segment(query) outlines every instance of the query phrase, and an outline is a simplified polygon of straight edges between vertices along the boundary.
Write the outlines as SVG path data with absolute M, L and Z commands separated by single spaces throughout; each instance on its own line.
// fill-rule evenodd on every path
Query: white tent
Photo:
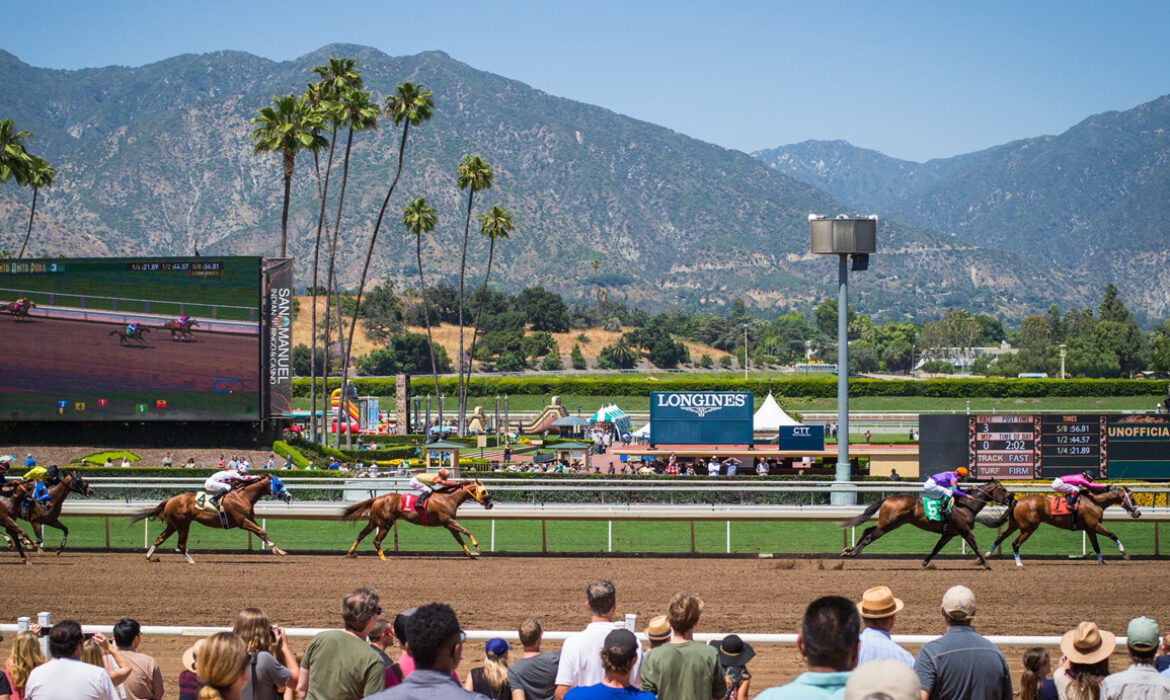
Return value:
M 635 439 L 644 438 L 648 439 L 650 435 L 650 424 L 648 423 L 635 431 L 632 435 Z
M 778 404 L 770 391 L 764 402 L 754 415 L 753 422 L 753 430 L 756 432 L 775 431 L 781 426 L 799 425 L 800 423 L 787 414 Z

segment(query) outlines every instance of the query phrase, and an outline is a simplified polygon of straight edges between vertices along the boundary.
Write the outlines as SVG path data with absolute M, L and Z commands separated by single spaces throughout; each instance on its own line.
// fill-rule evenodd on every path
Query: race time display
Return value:
M 265 314 L 263 260 L 257 257 L 0 260 L 0 319 L 0 420 L 13 421 L 257 421 L 266 417 L 264 400 L 273 381 L 263 370 L 267 364 L 261 341 Z

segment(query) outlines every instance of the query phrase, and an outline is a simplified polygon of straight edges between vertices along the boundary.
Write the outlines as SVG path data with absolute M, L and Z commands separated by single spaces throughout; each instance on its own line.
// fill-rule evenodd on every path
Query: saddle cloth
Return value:
M 195 505 L 198 510 L 212 512 L 217 514 L 221 512 L 221 508 L 216 505 L 212 500 L 212 494 L 205 492 L 200 492 L 195 495 Z
M 401 499 L 401 507 L 403 512 L 414 511 L 419 515 L 423 525 L 427 525 L 427 513 L 418 507 L 420 500 L 419 496 L 415 494 L 402 494 Z
M 1072 511 L 1070 508 L 1066 497 L 1061 495 L 1051 496 L 1050 507 L 1050 511 L 1052 515 L 1071 515 Z
M 943 516 L 942 499 L 927 497 L 922 497 L 923 508 L 925 516 L 928 521 L 940 522 L 944 520 Z

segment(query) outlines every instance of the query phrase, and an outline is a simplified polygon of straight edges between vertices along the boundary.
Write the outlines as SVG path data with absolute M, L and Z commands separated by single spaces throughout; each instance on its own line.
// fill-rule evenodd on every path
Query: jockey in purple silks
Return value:
M 969 496 L 958 487 L 959 480 L 966 477 L 969 472 L 965 466 L 959 466 L 956 470 L 937 473 L 928 478 L 923 486 L 923 490 L 943 500 L 944 513 L 949 512 L 951 503 L 955 496 L 965 497 Z

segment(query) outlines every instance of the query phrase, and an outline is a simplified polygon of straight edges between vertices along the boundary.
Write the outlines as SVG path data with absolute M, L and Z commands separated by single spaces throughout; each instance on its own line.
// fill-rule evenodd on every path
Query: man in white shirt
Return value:
M 707 466 L 708 474 L 710 476 L 718 476 L 720 472 L 721 463 L 717 457 L 713 455 L 710 460 Z
M 623 626 L 612 621 L 616 610 L 616 593 L 613 583 L 607 580 L 599 580 L 590 584 L 587 589 L 587 606 L 590 616 L 590 622 L 585 629 L 568 637 L 563 644 L 555 682 L 556 687 L 555 698 L 559 700 L 573 687 L 597 685 L 606 677 L 600 654 L 607 634 Z M 642 651 L 639 645 L 636 660 L 632 669 L 629 684 L 635 688 L 640 687 L 640 667 Z
M 80 661 L 84 640 L 80 624 L 70 619 L 52 626 L 49 636 L 49 644 L 52 660 L 33 669 L 28 678 L 25 688 L 25 697 L 29 700 L 120 700 L 107 670 Z M 94 634 L 94 638 L 107 654 L 109 650 L 109 642 L 99 634 Z

